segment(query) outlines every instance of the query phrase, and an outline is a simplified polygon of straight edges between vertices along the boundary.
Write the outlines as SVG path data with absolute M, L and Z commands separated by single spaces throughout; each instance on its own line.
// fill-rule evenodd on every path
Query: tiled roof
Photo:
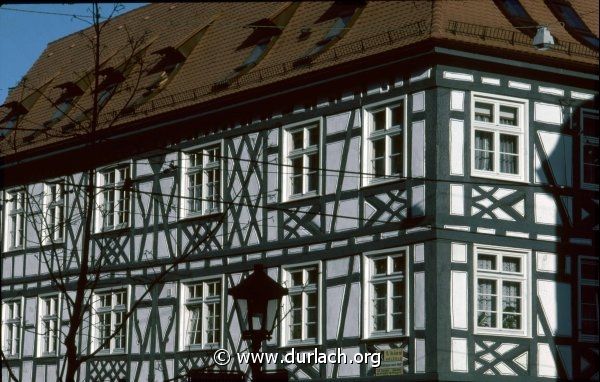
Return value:
M 100 37 L 102 67 L 124 70 L 127 78 L 103 111 L 103 120 L 112 120 L 113 112 L 123 109 L 124 105 L 134 103 L 127 114 L 117 119 L 118 124 L 209 101 L 244 90 L 308 74 L 314 71 L 419 43 L 432 38 L 441 43 L 445 41 L 459 43 L 473 50 L 483 47 L 497 48 L 497 54 L 505 56 L 511 52 L 556 60 L 591 68 L 598 66 L 598 51 L 583 45 L 565 29 L 543 0 L 519 0 L 529 15 L 540 25 L 549 25 L 558 43 L 555 49 L 540 52 L 531 46 L 531 37 L 522 29 L 516 28 L 498 7 L 499 0 L 473 0 L 469 1 L 377 1 L 360 3 L 360 11 L 337 41 L 333 41 L 307 65 L 297 65 L 298 60 L 318 44 L 336 22 L 336 18 L 321 19 L 324 13 L 331 9 L 333 2 L 306 2 L 299 5 L 256 66 L 236 76 L 230 76 L 246 59 L 254 47 L 242 45 L 254 31 L 252 24 L 262 19 L 257 27 L 266 27 L 264 20 L 274 16 L 287 5 L 277 2 L 241 3 L 167 3 L 144 6 L 111 20 Z M 65 37 L 49 44 L 22 81 L 22 85 L 11 92 L 6 102 L 22 100 L 51 79 L 51 84 L 24 116 L 20 117 L 17 129 L 0 142 L 0 155 L 9 155 L 61 141 L 82 133 L 81 129 L 64 129 L 70 119 L 82 119 L 82 112 L 92 104 L 90 94 L 94 86 L 83 81 L 93 68 L 93 58 L 88 41 L 93 32 L 89 29 Z M 136 64 L 142 61 L 147 69 L 156 64 L 161 55 L 152 53 L 168 48 L 172 51 L 190 38 L 197 43 L 182 64 L 162 77 L 141 72 Z M 85 93 L 66 116 L 52 125 L 47 122 L 56 109 L 53 105 L 63 91 L 54 86 L 67 83 L 78 83 Z M 572 0 L 571 5 L 594 35 L 598 36 L 597 3 L 580 0 Z M 129 90 L 136 88 L 143 89 L 153 85 L 157 90 L 144 97 L 141 90 L 132 96 Z M 137 45 L 134 60 L 131 54 L 130 35 Z M 0 121 L 11 110 L 3 106 L 0 110 Z M 214 86 L 225 78 L 232 78 L 226 86 Z M 204 27 L 203 34 L 195 35 Z

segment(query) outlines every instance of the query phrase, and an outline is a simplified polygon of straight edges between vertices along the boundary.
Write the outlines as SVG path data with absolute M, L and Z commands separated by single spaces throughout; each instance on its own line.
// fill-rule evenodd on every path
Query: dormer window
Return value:
M 98 86 L 98 103 L 99 107 L 103 107 L 107 102 L 111 98 L 119 84 L 125 80 L 125 76 L 117 69 L 110 67 L 108 67 L 99 71 L 99 75 L 104 77 Z
M 514 27 L 520 28 L 519 31 L 531 37 L 535 36 L 536 28 L 531 28 L 531 27 L 539 24 L 531 17 L 518 0 L 495 0 L 495 3 L 502 12 L 503 12 Z
M 216 91 L 227 87 L 232 79 L 246 72 L 256 65 L 266 54 L 278 38 L 298 7 L 299 3 L 290 2 L 285 4 L 270 17 L 261 19 L 246 26 L 254 29 L 252 33 L 237 48 L 238 51 L 253 47 L 249 54 L 242 64 L 234 68 L 233 72 L 213 86 L 213 90 Z
M 547 2 L 548 6 L 557 18 L 557 19 L 563 23 L 566 30 L 576 39 L 580 42 L 593 50 L 598 51 L 599 47 L 599 39 L 594 35 L 586 24 L 572 7 L 569 2 L 562 0 L 552 0 Z
M 78 85 L 72 82 L 68 82 L 55 86 L 55 88 L 63 89 L 63 91 L 57 100 L 53 104 L 54 110 L 49 120 L 44 124 L 46 127 L 50 127 L 62 119 L 66 115 L 67 115 L 72 108 L 74 104 L 77 97 L 81 96 L 84 92 Z
M 3 104 L 0 107 L 9 108 L 8 112 L 0 121 L 0 140 L 4 139 L 17 125 L 21 116 L 25 115 L 28 111 L 21 103 L 14 101 Z
M 337 1 L 316 21 L 319 23 L 330 20 L 334 20 L 332 24 L 322 39 L 303 56 L 294 62 L 294 66 L 296 67 L 308 64 L 312 61 L 314 57 L 326 50 L 334 42 L 342 38 L 349 28 L 352 23 L 358 18 L 364 6 L 364 2 L 347 2 Z

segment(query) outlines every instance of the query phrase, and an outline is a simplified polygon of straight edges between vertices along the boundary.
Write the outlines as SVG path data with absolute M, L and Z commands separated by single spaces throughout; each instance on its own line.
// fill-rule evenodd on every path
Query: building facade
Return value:
M 344 364 L 300 362 L 283 365 L 265 364 L 266 369 L 286 367 L 292 380 L 390 381 L 401 380 L 598 380 L 598 32 L 598 17 L 581 2 L 456 2 L 391 3 L 189 4 L 147 6 L 115 19 L 115 25 L 149 24 L 161 31 L 160 13 L 173 12 L 172 33 L 146 41 L 133 56 L 159 52 L 158 64 L 144 72 L 145 89 L 123 103 L 129 67 L 115 55 L 107 58 L 100 102 L 128 108 L 117 124 L 98 132 L 97 140 L 86 146 L 87 134 L 73 137 L 63 115 L 77 121 L 76 102 L 85 103 L 86 74 L 73 75 L 74 69 L 55 76 L 43 63 L 68 52 L 75 35 L 50 45 L 31 73 L 40 75 L 38 90 L 4 104 L 3 132 L 2 265 L 2 380 L 9 381 L 7 365 L 21 381 L 56 381 L 65 373 L 61 337 L 69 325 L 66 297 L 51 279 L 59 268 L 68 291 L 75 284 L 86 218 L 87 169 L 93 168 L 94 201 L 90 241 L 91 261 L 101 265 L 79 341 L 80 352 L 100 351 L 80 368 L 80 381 L 165 381 L 214 363 L 214 351 L 247 352 L 240 333 L 239 310 L 226 292 L 261 262 L 271 277 L 287 288 L 275 333 L 262 350 L 280 354 L 342 351 L 349 356 L 382 353 L 379 368 L 370 361 Z M 536 25 L 549 24 L 556 44 L 545 52 L 531 44 Z M 134 306 L 134 313 L 110 341 L 105 342 Z M 234 360 L 223 369 L 246 371 L 246 366 Z M 28 115 L 45 127 L 25 129 Z M 62 81 L 77 85 L 83 95 L 73 95 Z M 44 101 L 63 111 L 58 116 L 43 108 Z M 144 295 L 148 286 L 162 272 L 167 274 Z M 286 74 L 268 76 L 279 64 Z M 277 26 L 279 33 L 264 33 L 267 25 Z M 211 73 L 197 62 L 210 60 Z M 57 138 L 47 132 L 54 129 L 66 134 Z

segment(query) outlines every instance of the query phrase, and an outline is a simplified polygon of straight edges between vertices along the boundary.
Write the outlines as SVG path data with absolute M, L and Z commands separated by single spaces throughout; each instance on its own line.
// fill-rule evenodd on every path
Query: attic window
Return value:
M 118 85 L 124 81 L 125 79 L 124 75 L 118 70 L 111 67 L 109 67 L 99 71 L 99 74 L 104 77 L 102 81 L 98 86 L 98 103 L 99 107 L 103 107 L 114 93 Z
M 531 17 L 518 0 L 495 0 L 495 3 L 508 19 L 514 27 L 519 28 L 521 32 L 531 37 L 535 36 L 536 30 L 537 22 Z
M 302 57 L 294 62 L 294 66 L 297 67 L 309 64 L 315 56 L 321 53 L 334 42 L 342 38 L 349 28 L 352 23 L 358 16 L 365 2 L 346 2 L 336 1 L 317 21 L 317 23 L 334 19 L 335 20 L 322 39 Z
M 243 64 L 239 66 L 234 69 L 236 72 L 240 72 L 247 68 L 254 66 L 256 64 L 266 51 L 272 37 L 264 36 L 261 40 L 257 41 L 257 42 L 254 48 L 246 59 Z
M 9 102 L 2 105 L 0 107 L 4 107 L 10 109 L 8 113 L 0 120 L 0 125 L 5 124 L 2 126 L 0 126 L 0 140 L 4 139 L 17 125 L 20 117 L 26 114 L 28 111 L 21 103 L 14 101 L 13 102 Z
M 581 18 L 568 2 L 557 0 L 552 1 L 548 1 L 548 5 L 556 17 L 565 24 L 565 29 L 577 40 L 588 47 L 597 51 L 599 48 L 599 39 L 590 30 Z
M 124 75 L 118 70 L 112 67 L 108 67 L 99 71 L 99 75 L 104 77 L 101 83 L 97 86 L 99 91 L 105 90 L 113 87 L 124 81 L 125 79 Z
M 75 99 L 80 96 L 84 93 L 82 89 L 76 84 L 72 82 L 67 82 L 54 87 L 57 88 L 63 89 L 62 93 L 59 97 L 53 104 L 54 111 L 49 120 L 43 124 L 45 127 L 49 127 L 53 125 L 59 121 L 72 109 Z
M 185 57 L 180 51 L 173 47 L 166 47 L 153 53 L 161 56 L 157 64 L 152 67 L 148 72 L 148 74 L 152 74 L 164 72 L 172 72 L 176 66 L 180 64 L 185 61 Z
M 272 47 L 293 15 L 299 4 L 298 2 L 287 2 L 276 10 L 271 16 L 258 20 L 246 26 L 254 29 L 252 33 L 238 46 L 237 51 L 252 47 L 253 48 L 242 64 L 234 68 L 232 72 L 224 78 L 214 83 L 212 87 L 212 91 L 219 91 L 228 87 L 233 79 L 241 75 L 257 65 L 260 60 L 265 57 L 271 46 Z

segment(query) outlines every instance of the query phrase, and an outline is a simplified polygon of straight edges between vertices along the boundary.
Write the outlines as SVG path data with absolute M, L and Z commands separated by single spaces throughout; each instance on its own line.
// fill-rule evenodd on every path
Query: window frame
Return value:
M 600 337 L 599 335 L 584 334 L 582 330 L 582 289 L 584 286 L 588 286 L 595 287 L 598 291 L 600 283 L 598 279 L 595 280 L 582 278 L 582 260 L 590 260 L 594 261 L 600 265 L 600 261 L 597 257 L 589 256 L 579 256 L 577 261 L 578 267 L 578 276 L 577 295 L 578 299 L 577 303 L 578 315 L 578 340 L 581 342 L 588 342 L 597 343 Z M 600 316 L 596 318 L 600 323 Z M 598 310 L 599 305 L 595 306 Z
M 23 316 L 25 311 L 24 302 L 24 297 L 17 298 L 12 298 L 2 301 L 1 308 L 2 308 L 0 317 L 1 319 L 2 342 L 0 345 L 3 349 L 4 355 L 7 359 L 19 359 L 22 354 L 24 334 L 23 332 L 24 328 L 24 318 Z M 12 352 L 13 338 L 11 335 L 11 352 L 9 353 L 4 350 L 6 350 L 4 342 L 7 338 L 8 326 L 12 326 L 15 325 L 18 329 L 17 348 L 14 353 Z M 7 319 L 5 315 L 8 309 L 8 304 L 13 304 L 18 302 L 20 310 L 18 319 L 10 318 L 12 319 Z
M 4 237 L 6 240 L 4 247 L 5 251 L 10 251 L 24 249 L 27 236 L 27 222 L 28 200 L 28 193 L 26 187 L 20 187 L 7 190 L 4 191 L 5 211 Z M 22 208 L 12 208 L 13 202 L 13 197 L 10 195 L 16 195 L 18 194 L 22 194 Z M 21 234 L 17 237 L 16 232 L 17 232 L 12 221 L 13 217 L 15 217 L 21 226 Z M 16 238 L 20 238 L 17 244 Z M 15 203 L 18 203 L 18 197 Z
M 224 150 L 225 147 L 223 139 L 218 141 L 206 144 L 198 145 L 183 150 L 181 154 L 181 177 L 180 192 L 181 200 L 179 208 L 181 219 L 196 217 L 215 215 L 223 212 L 224 174 L 224 159 L 225 155 Z M 191 199 L 188 188 L 189 184 L 188 174 L 190 173 L 190 154 L 196 154 L 202 150 L 202 159 L 204 155 L 205 150 L 214 148 L 218 146 L 220 152 L 218 160 L 213 162 L 218 162 L 218 166 L 211 164 L 208 169 L 205 168 L 204 159 L 202 165 L 193 170 L 195 174 L 200 173 L 202 181 L 201 207 L 201 211 L 192 211 L 189 207 L 189 203 Z M 209 210 L 206 206 L 209 202 L 206 197 L 207 182 L 205 180 L 205 171 L 219 170 L 218 189 L 220 202 L 212 201 L 218 206 Z
M 59 354 L 61 331 L 62 295 L 61 293 L 54 293 L 50 294 L 43 294 L 38 296 L 38 303 L 37 340 L 37 357 L 53 357 Z M 44 323 L 55 321 L 54 351 L 49 352 L 45 351 L 45 338 Z M 55 315 L 47 315 L 43 309 L 45 309 L 45 300 L 52 298 L 56 298 L 55 309 Z
M 92 343 L 91 350 L 96 351 L 100 345 L 101 338 L 98 334 L 99 328 L 99 315 L 109 313 L 111 318 L 110 325 L 110 330 L 109 337 L 114 331 L 115 316 L 118 313 L 128 314 L 131 304 L 131 289 L 129 285 L 122 288 L 99 289 L 92 292 L 91 312 L 90 316 L 92 321 L 91 329 L 91 341 Z M 123 347 L 116 348 L 115 343 L 118 336 L 116 335 L 111 339 L 107 349 L 102 349 L 98 351 L 98 355 L 128 354 L 128 339 L 130 319 L 127 319 L 123 329 Z M 111 295 L 111 307 L 107 308 L 103 306 L 99 306 L 101 296 Z M 121 292 L 125 293 L 125 304 L 113 304 L 112 302 L 115 298 L 116 294 Z
M 516 337 L 531 338 L 532 312 L 532 283 L 531 260 L 532 253 L 530 250 L 514 248 L 475 244 L 473 251 L 473 331 L 475 335 L 505 336 Z M 514 329 L 502 328 L 502 316 L 504 312 L 502 305 L 503 300 L 502 285 L 503 281 L 516 282 L 521 283 L 521 316 L 522 322 L 521 329 Z M 478 297 L 479 295 L 478 284 L 479 279 L 492 280 L 496 282 L 496 326 L 492 328 L 488 327 L 482 327 L 478 325 Z M 520 259 L 522 272 L 510 272 L 499 269 L 493 270 L 480 270 L 478 267 L 478 258 L 480 254 L 495 256 L 496 260 L 496 264 L 502 265 L 502 260 L 503 256 Z
M 226 303 L 226 278 L 224 274 L 220 276 L 212 276 L 182 280 L 179 283 L 179 310 L 181 313 L 179 316 L 179 337 L 180 351 L 211 350 L 220 348 L 224 346 Z M 201 325 L 201 344 L 189 344 L 187 323 L 189 322 L 189 310 L 186 305 L 201 305 L 201 317 L 202 323 L 206 317 L 205 314 L 205 304 L 214 302 L 216 299 L 205 298 L 204 295 L 208 283 L 219 281 L 221 284 L 219 298 L 220 307 L 219 338 L 218 343 L 209 343 L 205 341 L 206 335 L 203 325 Z M 188 304 L 189 296 L 189 287 L 193 285 L 199 285 L 202 284 L 203 295 L 201 299 Z
M 475 177 L 496 179 L 515 182 L 525 183 L 529 182 L 529 108 L 529 101 L 525 99 L 494 94 L 472 91 L 470 103 L 470 148 L 471 176 Z M 493 134 L 494 144 L 493 154 L 494 158 L 493 169 L 492 171 L 476 169 L 475 164 L 475 131 L 489 132 Z M 500 135 L 506 135 L 517 136 L 519 140 L 517 156 L 519 160 L 518 165 L 519 170 L 517 174 L 513 174 L 500 172 Z M 475 121 L 475 106 L 476 102 L 482 102 L 494 105 L 494 122 Z M 516 126 L 501 124 L 499 122 L 500 114 L 499 110 L 501 106 L 509 106 L 518 110 L 517 118 L 518 122 Z
M 117 230 L 131 226 L 132 222 L 132 210 L 134 197 L 133 180 L 133 170 L 132 161 L 128 161 L 104 167 L 96 170 L 96 193 L 95 197 L 96 205 L 94 209 L 96 215 L 95 222 L 96 228 L 95 233 Z M 116 175 L 114 183 L 109 183 L 113 192 L 113 205 L 111 214 L 113 221 L 113 225 L 106 225 L 104 220 L 108 217 L 104 217 L 105 195 L 107 188 L 104 178 L 106 174 L 112 172 Z M 125 191 L 126 194 L 126 218 L 125 222 L 116 223 L 123 211 L 116 208 L 119 200 L 124 200 L 120 197 L 116 197 Z M 117 179 L 117 172 L 122 169 L 127 170 L 132 187 L 129 191 L 124 189 L 125 179 Z
M 586 183 L 584 177 L 584 147 L 587 145 L 585 144 L 594 145 L 599 148 L 600 144 L 598 135 L 597 137 L 585 135 L 584 127 L 585 118 L 589 116 L 598 120 L 599 116 L 598 110 L 590 109 L 582 109 L 580 113 L 580 185 L 582 189 L 597 191 L 600 189 L 600 185 L 592 183 Z M 599 128 L 599 134 L 600 132 L 600 126 Z
M 52 181 L 48 181 L 44 183 L 44 200 L 43 204 L 44 228 L 42 231 L 44 232 L 42 243 L 46 244 L 63 243 L 65 239 L 67 208 L 66 187 L 63 179 Z M 57 186 L 61 191 L 61 198 L 57 200 L 52 199 L 52 187 Z M 58 224 L 56 224 L 56 210 L 60 210 L 62 207 L 62 218 L 58 220 Z M 55 215 L 52 224 L 49 222 L 50 214 L 54 210 Z M 55 229 L 56 225 L 60 227 L 59 230 Z M 55 232 L 60 232 L 58 237 Z M 54 236 L 52 233 L 54 231 Z
M 367 339 L 409 337 L 410 331 L 410 281 L 409 265 L 410 261 L 410 250 L 408 246 L 401 246 L 383 250 L 371 251 L 363 253 L 362 258 L 362 338 Z M 389 309 L 391 302 L 389 282 L 400 280 L 401 275 L 387 274 L 376 278 L 377 284 L 383 282 L 387 282 L 386 297 L 386 331 L 374 331 L 372 317 L 374 310 L 372 302 L 373 292 L 373 278 L 374 260 L 386 259 L 388 270 L 392 259 L 402 255 L 404 256 L 403 283 L 404 281 L 404 328 L 400 330 L 396 329 L 390 329 L 391 315 L 387 308 Z
M 280 346 L 285 347 L 291 347 L 307 345 L 318 345 L 322 344 L 323 315 L 322 298 L 323 285 L 322 262 L 318 261 L 287 265 L 281 268 L 281 275 L 282 285 L 288 289 L 288 295 L 284 296 L 281 303 L 279 322 L 279 332 Z M 317 296 L 316 330 L 317 334 L 315 339 L 307 337 L 305 332 L 305 328 L 308 322 L 306 316 L 307 304 L 304 304 L 308 301 L 307 292 L 313 291 L 313 288 L 307 291 L 303 287 L 291 286 L 291 273 L 303 270 L 303 280 L 309 268 L 316 268 L 317 272 L 317 281 L 314 290 Z M 288 330 L 291 318 L 291 314 L 289 314 L 291 307 L 291 296 L 300 294 L 302 296 L 301 319 L 301 339 L 291 339 Z
M 362 111 L 363 120 L 362 133 L 362 162 L 361 166 L 362 172 L 362 186 L 365 187 L 371 185 L 401 180 L 407 177 L 408 165 L 407 161 L 408 153 L 408 144 L 407 140 L 408 134 L 408 109 L 407 105 L 408 95 L 400 96 L 373 103 L 363 106 Z M 384 176 L 377 177 L 371 166 L 373 158 L 373 152 L 372 141 L 381 139 L 385 139 L 385 153 Z M 391 174 L 391 159 L 392 151 L 390 138 L 398 135 L 402 136 L 402 156 L 401 174 Z M 372 114 L 385 109 L 385 127 L 383 131 L 374 132 Z M 392 124 L 392 120 L 391 109 L 401 104 L 403 105 L 402 122 L 402 126 L 398 128 Z
M 281 177 L 282 201 L 290 201 L 303 199 L 318 196 L 322 194 L 323 186 L 322 173 L 323 175 L 323 155 L 324 141 L 323 120 L 322 116 L 295 123 L 289 124 L 282 127 L 282 144 Z M 292 160 L 297 158 L 302 158 L 302 193 L 298 194 L 291 194 L 292 190 L 291 179 L 294 175 L 293 170 Z M 316 170 L 317 181 L 316 190 L 307 190 L 309 173 L 315 172 L 308 164 L 308 156 L 317 152 L 318 166 Z M 292 134 L 303 129 L 303 145 L 301 149 L 291 149 Z M 318 135 L 319 141 L 317 145 L 309 145 L 310 134 L 307 134 L 308 129 L 315 126 L 319 130 Z

